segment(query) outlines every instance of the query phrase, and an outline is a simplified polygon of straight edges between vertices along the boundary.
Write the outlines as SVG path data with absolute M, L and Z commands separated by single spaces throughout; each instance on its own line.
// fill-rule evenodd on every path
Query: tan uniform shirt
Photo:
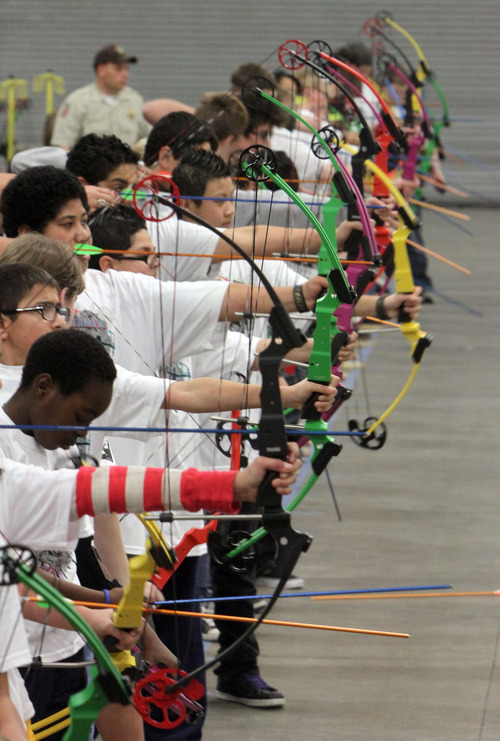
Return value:
M 148 135 L 151 127 L 145 120 L 142 115 L 143 98 L 132 88 L 126 87 L 122 90 L 111 100 L 101 92 L 94 82 L 89 85 L 78 89 L 69 95 L 61 105 L 57 113 L 52 137 L 51 144 L 69 149 L 83 136 L 90 133 L 101 135 L 115 135 L 124 142 L 132 146 L 140 139 Z

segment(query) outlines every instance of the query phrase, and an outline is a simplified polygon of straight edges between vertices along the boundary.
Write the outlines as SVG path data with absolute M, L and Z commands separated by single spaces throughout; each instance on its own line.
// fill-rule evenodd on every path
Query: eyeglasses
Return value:
M 18 313 L 33 312 L 39 312 L 44 320 L 51 322 L 55 320 L 57 315 L 61 316 L 68 323 L 70 316 L 70 308 L 59 306 L 49 302 L 35 306 L 19 308 L 11 310 L 4 310 L 0 312 L 1 314 L 10 315 Z
M 148 267 L 153 268 L 158 268 L 160 265 L 160 257 L 154 253 L 147 253 L 141 254 L 137 253 L 129 256 L 122 255 L 118 256 L 113 256 L 118 260 L 127 260 L 142 261 L 146 263 Z

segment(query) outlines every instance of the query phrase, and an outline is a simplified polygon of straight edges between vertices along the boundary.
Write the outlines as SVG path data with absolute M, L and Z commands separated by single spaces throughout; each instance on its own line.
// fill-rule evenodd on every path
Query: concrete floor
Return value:
M 305 578 L 307 591 L 452 583 L 455 592 L 500 589 L 500 499 L 496 455 L 500 444 L 498 374 L 498 234 L 500 223 L 497 209 L 469 209 L 471 237 L 430 212 L 425 213 L 426 245 L 474 271 L 470 278 L 431 259 L 431 273 L 437 288 L 483 313 L 481 318 L 439 298 L 422 312 L 421 325 L 435 336 L 411 390 L 388 421 L 389 438 L 379 452 L 361 450 L 346 439 L 342 454 L 329 465 L 343 519 L 338 523 L 326 484 L 317 485 L 293 518 L 294 525 L 311 533 L 315 539 L 308 553 L 303 555 L 294 571 Z M 307 597 L 283 600 L 273 609 L 272 618 L 409 633 L 410 640 L 265 626 L 258 630 L 263 678 L 284 693 L 288 704 L 281 710 L 257 710 L 218 701 L 214 698 L 215 677 L 209 676 L 209 705 L 204 737 L 209 741 L 225 741 L 239 736 L 247 741 L 305 739 L 324 741 L 497 741 L 500 737 L 500 658 L 497 654 L 500 632 L 500 603 L 495 596 L 315 601 Z M 408 343 L 396 333 L 380 335 L 371 349 L 367 372 L 372 412 L 379 415 L 402 386 L 410 369 Z M 364 403 L 362 385 L 357 384 L 357 403 L 362 413 Z M 345 429 L 345 415 L 340 417 L 336 429 Z

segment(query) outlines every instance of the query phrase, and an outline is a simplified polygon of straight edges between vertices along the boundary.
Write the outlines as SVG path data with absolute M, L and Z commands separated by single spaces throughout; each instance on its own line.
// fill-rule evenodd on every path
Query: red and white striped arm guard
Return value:
M 239 504 L 233 501 L 233 488 L 236 471 L 199 471 L 193 468 L 182 471 L 172 469 L 116 466 L 96 468 L 86 466 L 79 469 L 77 473 L 71 518 L 75 519 L 87 514 L 92 516 L 114 512 L 119 513 L 129 512 L 138 513 L 182 508 L 193 512 L 203 509 L 224 512 L 235 513 L 239 511 Z

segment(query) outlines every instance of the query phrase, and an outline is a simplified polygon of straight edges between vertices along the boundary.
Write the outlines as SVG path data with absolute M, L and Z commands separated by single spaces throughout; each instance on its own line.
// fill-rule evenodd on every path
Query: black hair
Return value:
M 23 370 L 20 388 L 26 390 L 36 377 L 43 373 L 48 373 L 57 384 L 62 395 L 67 396 L 82 391 L 90 381 L 99 381 L 112 383 L 116 377 L 116 369 L 112 360 L 101 342 L 85 332 L 77 329 L 70 329 L 59 331 L 53 331 L 39 338 L 32 346 L 28 354 Z
M 17 309 L 22 300 L 34 286 L 38 285 L 51 287 L 59 292 L 59 286 L 49 273 L 41 268 L 35 267 L 25 263 L 9 263 L 0 265 L 0 314 L 10 310 Z M 13 320 L 17 315 L 12 315 Z
M 194 150 L 181 159 L 180 163 L 175 167 L 172 173 L 172 179 L 178 187 L 182 196 L 203 196 L 209 181 L 220 178 L 231 177 L 230 168 L 219 155 L 203 150 Z
M 65 168 L 77 176 L 83 177 L 88 184 L 95 185 L 108 178 L 109 174 L 122 164 L 132 164 L 136 165 L 139 161 L 139 155 L 128 145 L 114 135 L 105 135 L 101 136 L 92 133 L 80 138 L 69 153 Z
M 76 199 L 80 199 L 87 212 L 89 207 L 85 190 L 76 177 L 70 172 L 51 166 L 40 166 L 30 168 L 19 174 L 9 182 L 3 191 L 0 208 L 3 215 L 3 226 L 6 237 L 17 238 L 21 226 L 26 226 L 29 230 L 43 232 L 46 225 L 56 217 L 67 202 Z
M 94 245 L 103 249 L 103 253 L 90 255 L 89 268 L 100 270 L 99 261 L 101 256 L 106 254 L 116 258 L 116 252 L 125 252 L 130 248 L 132 238 L 139 230 L 147 228 L 146 222 L 133 208 L 120 204 L 113 208 L 105 207 L 93 214 L 90 224 Z
M 154 125 L 148 136 L 145 148 L 144 157 L 146 164 L 150 166 L 154 164 L 158 158 L 161 147 L 169 146 L 175 159 L 179 159 L 191 147 L 196 147 L 206 142 L 210 144 L 212 151 L 216 151 L 218 144 L 217 139 L 210 125 L 193 114 L 183 111 L 174 111 L 163 117 Z

